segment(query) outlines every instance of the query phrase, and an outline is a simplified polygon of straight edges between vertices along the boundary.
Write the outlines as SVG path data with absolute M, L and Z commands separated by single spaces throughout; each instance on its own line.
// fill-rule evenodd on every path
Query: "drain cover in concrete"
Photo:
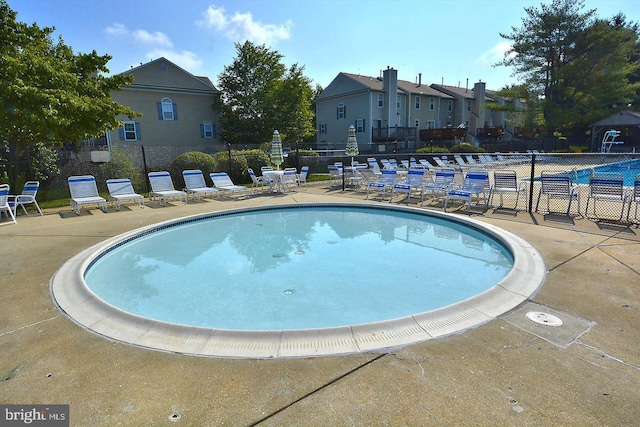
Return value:
M 566 348 L 574 341 L 596 324 L 577 316 L 546 306 L 531 302 L 527 302 L 521 307 L 503 317 L 506 322 L 521 329 L 562 348 Z

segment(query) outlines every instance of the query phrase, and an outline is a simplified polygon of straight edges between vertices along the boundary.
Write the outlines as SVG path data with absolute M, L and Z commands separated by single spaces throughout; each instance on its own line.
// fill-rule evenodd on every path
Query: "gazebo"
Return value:
M 640 112 L 636 112 L 624 110 L 596 122 L 591 125 L 591 132 L 590 151 L 596 152 L 600 151 L 601 145 L 605 132 L 615 129 L 620 135 L 615 139 L 624 143 L 622 144 L 617 144 L 611 147 L 611 151 L 620 152 L 640 152 Z

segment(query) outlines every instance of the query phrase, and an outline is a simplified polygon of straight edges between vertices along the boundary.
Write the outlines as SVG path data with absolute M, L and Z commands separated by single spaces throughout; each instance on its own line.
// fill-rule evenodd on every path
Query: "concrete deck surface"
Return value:
M 329 357 L 276 360 L 249 360 L 195 357 L 140 349 L 108 340 L 87 332 L 58 311 L 51 298 L 48 281 L 67 259 L 101 240 L 141 226 L 201 212 L 266 204 L 364 200 L 365 194 L 329 188 L 325 183 L 286 195 L 259 195 L 243 200 L 208 200 L 186 204 L 174 202 L 164 208 L 152 203 L 144 209 L 131 205 L 105 213 L 92 208 L 77 216 L 69 208 L 47 210 L 44 217 L 19 215 L 17 225 L 0 225 L 0 404 L 70 404 L 71 426 L 151 426 L 172 425 L 195 426 L 423 426 L 427 425 L 510 426 L 640 426 L 640 230 L 636 227 L 518 212 L 488 210 L 474 218 L 502 227 L 527 240 L 541 252 L 548 270 L 547 281 L 539 292 L 519 308 L 498 319 L 456 336 L 411 345 L 388 352 Z M 566 324 L 553 330 L 523 319 L 525 312 L 534 309 L 559 316 Z

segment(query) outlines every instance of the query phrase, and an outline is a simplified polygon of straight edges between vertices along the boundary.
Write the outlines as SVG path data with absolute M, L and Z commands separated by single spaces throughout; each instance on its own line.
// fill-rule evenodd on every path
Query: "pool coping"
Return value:
M 82 275 L 98 254 L 118 243 L 142 233 L 178 222 L 239 212 L 309 206 L 372 207 L 361 203 L 303 203 L 251 208 L 233 209 L 194 215 L 162 222 L 135 229 L 103 241 L 82 251 L 63 264 L 50 280 L 50 291 L 57 308 L 73 321 L 86 330 L 111 340 L 147 349 L 195 356 L 258 359 L 293 358 L 338 355 L 368 352 L 384 352 L 416 343 L 458 334 L 486 323 L 515 309 L 538 292 L 546 278 L 546 267 L 539 252 L 528 242 L 503 229 L 471 218 L 453 214 L 411 207 L 391 206 L 377 208 L 411 212 L 461 223 L 483 231 L 504 244 L 513 255 L 514 265 L 511 271 L 493 287 L 473 297 L 442 308 L 391 320 L 340 327 L 316 329 L 262 331 L 227 330 L 178 325 L 140 317 L 114 307 L 96 296 L 86 285 Z

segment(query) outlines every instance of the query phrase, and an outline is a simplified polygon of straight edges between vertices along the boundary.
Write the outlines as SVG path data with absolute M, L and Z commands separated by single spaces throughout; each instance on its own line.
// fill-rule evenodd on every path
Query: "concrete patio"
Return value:
M 327 426 L 520 425 L 607 426 L 638 425 L 640 418 L 640 232 L 637 227 L 502 210 L 474 214 L 474 218 L 503 228 L 530 242 L 542 254 L 548 271 L 545 286 L 525 304 L 500 318 L 459 335 L 415 344 L 394 351 L 314 358 L 255 360 L 195 357 L 141 349 L 105 339 L 81 328 L 57 309 L 50 294 L 49 280 L 63 263 L 86 247 L 129 230 L 173 218 L 209 211 L 277 203 L 364 201 L 365 194 L 317 185 L 286 195 L 259 195 L 243 200 L 206 200 L 185 205 L 177 201 L 163 208 L 152 202 L 145 207 L 127 206 L 120 211 L 89 209 L 76 216 L 69 207 L 45 211 L 45 217 L 19 215 L 17 225 L 0 226 L 0 259 L 4 260 L 0 282 L 0 404 L 69 404 L 71 426 L 149 426 L 172 425 L 197 426 Z M 541 326 L 527 320 L 524 314 L 535 309 L 562 318 L 564 325 L 556 328 Z

